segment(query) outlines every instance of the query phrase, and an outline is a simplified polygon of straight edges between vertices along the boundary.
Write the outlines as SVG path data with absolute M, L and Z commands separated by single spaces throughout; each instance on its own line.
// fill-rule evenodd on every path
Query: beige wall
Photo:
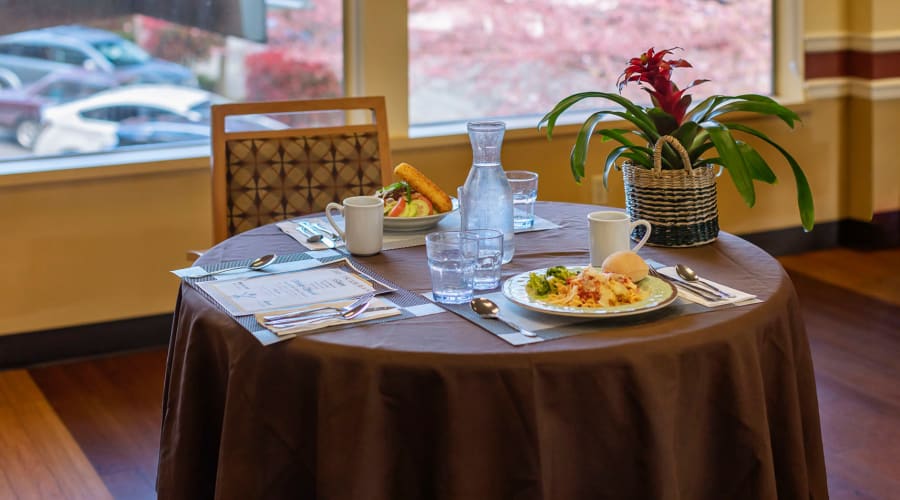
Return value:
M 820 33 L 827 32 L 844 31 L 849 28 L 849 17 L 847 13 L 848 8 L 846 4 L 847 0 L 805 0 L 804 5 L 804 23 L 806 33 Z

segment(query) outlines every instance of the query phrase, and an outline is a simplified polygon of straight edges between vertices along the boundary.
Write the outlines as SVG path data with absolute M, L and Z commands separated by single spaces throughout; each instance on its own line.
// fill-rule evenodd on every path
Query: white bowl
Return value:
M 385 231 L 398 232 L 404 232 L 424 230 L 435 226 L 448 215 L 457 211 L 459 207 L 459 203 L 456 198 L 451 197 L 453 209 L 450 211 L 427 216 L 415 217 L 389 217 L 385 216 L 383 220 L 383 227 Z

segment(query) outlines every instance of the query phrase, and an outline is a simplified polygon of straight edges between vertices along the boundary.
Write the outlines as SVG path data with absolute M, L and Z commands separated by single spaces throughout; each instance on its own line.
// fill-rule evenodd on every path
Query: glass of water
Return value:
M 428 264 L 430 272 L 434 299 L 438 302 L 449 304 L 459 304 L 469 302 L 473 297 L 476 264 L 478 253 L 478 240 L 474 235 L 458 231 L 433 232 L 426 236 L 426 248 Z
M 475 267 L 474 284 L 474 290 L 489 290 L 499 287 L 501 275 L 501 266 L 503 251 L 503 235 L 500 231 L 489 229 L 472 229 L 465 232 L 474 237 L 478 242 L 478 253 Z
M 534 223 L 534 206 L 537 198 L 538 182 L 538 174 L 534 172 L 521 170 L 513 170 L 505 172 L 512 191 L 513 201 L 513 225 L 515 230 L 527 229 L 532 227 Z

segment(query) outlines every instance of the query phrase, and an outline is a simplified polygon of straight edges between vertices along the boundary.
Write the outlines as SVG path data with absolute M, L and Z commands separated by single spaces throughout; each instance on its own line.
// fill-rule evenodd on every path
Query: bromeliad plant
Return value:
M 774 184 L 777 178 L 762 156 L 749 144 L 734 137 L 733 131 L 757 137 L 777 149 L 789 163 L 796 181 L 800 214 L 803 228 L 810 231 L 814 224 L 814 206 L 809 184 L 800 166 L 788 152 L 761 132 L 741 123 L 719 120 L 724 115 L 734 112 L 744 112 L 775 116 L 792 128 L 800 120 L 796 113 L 765 96 L 750 94 L 734 96 L 711 96 L 691 108 L 692 99 L 687 90 L 708 80 L 696 80 L 682 90 L 671 80 L 673 68 L 692 66 L 686 60 L 667 58 L 676 48 L 656 52 L 651 48 L 638 58 L 632 58 L 617 83 L 620 92 L 628 83 L 635 82 L 650 95 L 653 107 L 644 108 L 617 94 L 604 92 L 585 92 L 572 95 L 560 101 L 538 124 L 538 130 L 546 123 L 548 139 L 552 137 L 554 127 L 561 114 L 576 103 L 589 98 L 602 98 L 620 105 L 625 110 L 600 110 L 589 116 L 579 132 L 569 161 L 575 182 L 580 182 L 583 177 L 589 142 L 598 124 L 610 115 L 631 122 L 635 129 L 608 128 L 595 131 L 603 140 L 613 140 L 621 144 L 610 152 L 605 163 L 602 182 L 607 185 L 609 172 L 620 158 L 647 169 L 653 168 L 653 148 L 662 136 L 668 135 L 677 139 L 687 151 L 692 167 L 719 165 L 727 169 L 738 191 L 749 207 L 755 204 L 754 180 Z M 683 162 L 671 145 L 665 144 L 662 149 L 662 169 L 683 169 Z M 637 136 L 641 141 L 631 142 L 629 134 Z M 712 150 L 717 156 L 703 155 Z

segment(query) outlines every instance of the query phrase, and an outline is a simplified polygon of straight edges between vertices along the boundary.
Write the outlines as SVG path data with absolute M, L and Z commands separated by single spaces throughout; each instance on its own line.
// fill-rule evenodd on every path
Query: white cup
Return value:
M 651 231 L 651 226 L 649 222 L 642 219 L 632 222 L 626 213 L 614 211 L 596 211 L 588 214 L 590 237 L 590 254 L 591 266 L 600 267 L 606 257 L 615 252 L 625 250 L 631 250 L 636 252 L 648 241 Z M 638 226 L 644 226 L 646 231 L 643 237 L 634 247 L 630 247 L 632 230 Z
M 383 242 L 383 212 L 384 202 L 382 198 L 374 196 L 353 196 L 343 200 L 342 204 L 332 202 L 327 205 L 325 211 L 326 216 L 332 226 L 340 235 L 344 241 L 349 252 L 354 255 L 364 256 L 377 254 L 381 251 Z M 344 231 L 337 225 L 332 216 L 332 210 L 339 211 L 343 216 L 345 223 Z

